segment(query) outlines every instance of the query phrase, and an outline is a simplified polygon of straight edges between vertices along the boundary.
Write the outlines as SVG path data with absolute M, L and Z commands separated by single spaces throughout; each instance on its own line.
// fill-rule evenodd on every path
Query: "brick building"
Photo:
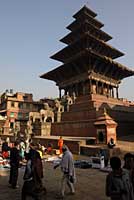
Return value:
M 5 123 L 3 127 L 3 132 L 4 134 L 8 134 L 9 132 L 18 131 L 24 132 L 26 127 L 27 122 L 29 118 L 29 112 L 34 111 L 32 112 L 37 112 L 43 107 L 43 103 L 39 101 L 33 101 L 33 95 L 31 94 L 19 92 L 15 93 L 14 94 L 12 88 L 11 90 L 4 92 L 1 96 L 0 113 L 1 115 L 6 117 L 6 119 Z M 21 130 L 16 130 L 19 129 Z

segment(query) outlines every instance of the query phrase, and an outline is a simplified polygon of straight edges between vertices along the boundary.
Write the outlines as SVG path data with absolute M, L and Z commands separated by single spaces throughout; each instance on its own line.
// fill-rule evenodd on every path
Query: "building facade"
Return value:
M 29 120 L 29 112 L 33 111 L 37 112 L 38 111 L 43 107 L 42 103 L 34 101 L 33 100 L 33 95 L 31 94 L 19 92 L 15 93 L 13 93 L 13 90 L 6 90 L 1 96 L 0 113 L 1 115 L 6 117 L 6 119 L 5 123 L 3 127 L 3 133 L 7 134 L 12 132 L 19 131 L 24 132 L 27 125 L 27 121 Z

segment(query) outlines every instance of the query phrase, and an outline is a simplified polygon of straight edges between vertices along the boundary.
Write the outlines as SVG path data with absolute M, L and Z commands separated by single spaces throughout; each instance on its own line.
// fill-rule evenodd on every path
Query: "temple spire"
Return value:
M 73 92 L 77 93 L 77 96 L 86 95 L 93 93 L 109 97 L 118 99 L 118 88 L 121 80 L 127 77 L 134 75 L 134 70 L 129 69 L 123 65 L 114 60 L 114 59 L 124 55 L 121 51 L 113 47 L 106 42 L 113 38 L 108 34 L 101 29 L 105 25 L 97 19 L 97 14 L 88 6 L 84 5 L 80 10 L 73 15 L 74 21 L 66 28 L 71 31 L 65 36 L 60 41 L 68 45 L 50 57 L 63 63 L 62 65 L 51 71 L 40 76 L 43 78 L 55 81 L 57 86 L 72 95 Z M 116 92 L 116 97 L 114 95 L 114 89 Z M 89 0 L 87 0 L 87 5 L 89 4 Z

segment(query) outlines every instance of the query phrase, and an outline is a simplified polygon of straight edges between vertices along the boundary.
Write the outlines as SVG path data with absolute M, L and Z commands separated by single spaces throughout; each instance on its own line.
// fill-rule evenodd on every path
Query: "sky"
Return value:
M 65 28 L 74 20 L 72 16 L 85 5 L 86 5 L 92 9 L 98 14 L 96 18 L 104 24 L 103 30 L 109 34 L 114 38 L 108 42 L 109 44 L 125 53 L 125 55 L 115 60 L 134 70 L 134 0 L 84 0 L 0 0 L 0 93 L 2 93 L 7 89 L 12 89 L 16 92 L 20 92 L 33 93 L 34 100 L 38 100 L 45 97 L 58 97 L 58 89 L 53 81 L 41 79 L 39 76 L 61 65 L 61 63 L 51 59 L 50 56 L 51 56 L 66 46 L 65 44 L 58 41 L 70 32 Z M 120 86 L 119 93 L 120 97 L 126 98 L 130 100 L 134 100 L 134 94 L 133 90 L 134 80 L 132 76 L 123 80 Z

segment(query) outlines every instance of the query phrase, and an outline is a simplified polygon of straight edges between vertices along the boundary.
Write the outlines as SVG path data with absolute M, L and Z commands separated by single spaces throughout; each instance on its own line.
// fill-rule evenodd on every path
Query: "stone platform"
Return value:
M 66 144 L 69 148 L 73 154 L 91 156 L 93 156 L 99 153 L 100 149 L 108 149 L 109 150 L 105 144 L 99 144 L 101 145 L 95 144 L 89 145 L 89 141 L 94 142 L 95 142 L 95 138 L 93 137 L 63 137 L 64 144 Z M 32 141 L 36 143 L 39 142 L 43 145 L 47 147 L 50 142 L 52 144 L 54 149 L 58 149 L 58 144 L 59 136 L 51 136 L 47 137 L 35 136 Z M 109 152 L 109 154 L 112 155 L 119 155 L 120 153 L 120 149 L 118 146 L 111 150 L 113 152 Z

